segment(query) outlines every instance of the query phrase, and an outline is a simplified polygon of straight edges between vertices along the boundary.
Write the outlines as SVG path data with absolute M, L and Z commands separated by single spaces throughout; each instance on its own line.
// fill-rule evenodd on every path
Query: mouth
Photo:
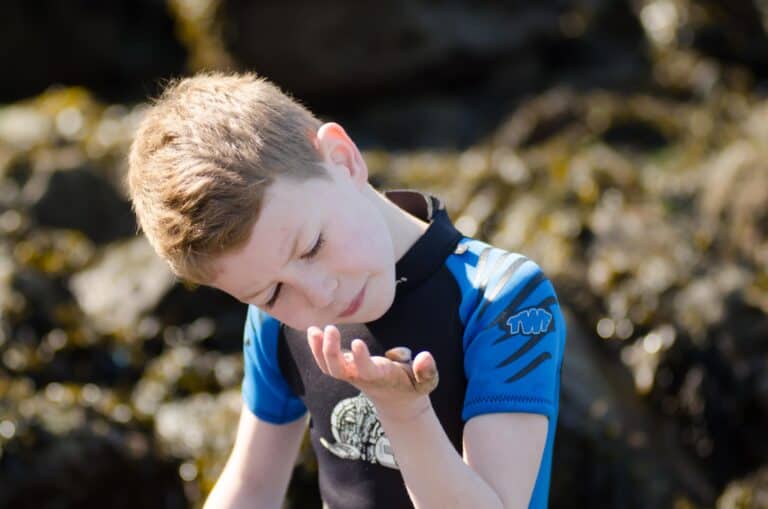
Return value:
M 352 301 L 348 307 L 339 316 L 339 318 L 344 318 L 353 315 L 361 306 L 363 302 L 367 285 L 366 283 Z

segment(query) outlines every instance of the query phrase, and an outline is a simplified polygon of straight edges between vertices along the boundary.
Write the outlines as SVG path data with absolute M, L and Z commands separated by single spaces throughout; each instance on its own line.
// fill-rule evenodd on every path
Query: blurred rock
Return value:
M 38 223 L 43 226 L 73 229 L 83 232 L 95 243 L 104 243 L 133 235 L 136 231 L 136 222 L 129 203 L 124 199 L 101 177 L 89 167 L 57 171 L 51 174 L 40 197 L 31 207 L 31 211 Z
M 239 389 L 224 391 L 215 397 L 210 394 L 200 394 L 164 404 L 159 408 L 155 421 L 160 442 L 175 455 L 182 457 L 193 458 L 216 452 L 218 456 L 228 453 L 234 440 L 234 434 L 242 403 Z
M 52 125 L 49 119 L 41 112 L 30 106 L 15 106 L 6 108 L 0 111 L 0 138 L 10 144 L 22 147 L 28 147 L 41 141 L 47 137 Z
M 562 378 L 561 403 L 550 500 L 553 507 L 616 507 L 633 508 L 670 507 L 683 500 L 706 507 L 713 502 L 715 491 L 694 458 L 684 451 L 675 440 L 673 422 L 656 417 L 651 408 L 637 395 L 630 377 L 610 358 L 600 354 L 573 315 L 568 315 L 568 336 Z M 643 486 L 642 490 L 627 490 L 625 486 Z
M 150 362 L 146 368 L 142 377 L 135 386 L 131 399 L 133 405 L 142 416 L 153 419 L 160 407 L 179 398 L 200 393 L 211 393 L 216 394 L 229 389 L 239 389 L 243 373 L 243 362 L 241 354 L 223 355 L 217 352 L 203 352 L 198 348 L 182 345 L 169 348 L 162 354 Z
M 237 55 L 281 76 L 278 81 L 341 116 L 355 139 L 371 145 L 384 138 L 406 147 L 461 143 L 448 151 L 365 152 L 373 183 L 386 188 L 413 187 L 442 196 L 456 225 L 465 233 L 536 259 L 555 283 L 561 303 L 571 314 L 550 506 L 710 508 L 714 503 L 744 505 L 760 500 L 768 450 L 768 248 L 766 214 L 768 179 L 768 100 L 746 91 L 750 72 L 734 70 L 729 60 L 691 51 L 690 29 L 710 20 L 710 2 L 651 0 L 633 3 L 653 44 L 653 89 L 641 77 L 631 83 L 641 91 L 581 90 L 585 86 L 637 78 L 643 50 L 629 3 L 572 1 L 531 5 L 402 3 L 350 6 L 229 2 L 221 6 L 220 20 L 206 19 L 217 3 L 173 0 L 175 16 L 187 7 L 190 20 L 241 27 L 227 39 Z M 226 461 L 240 408 L 241 346 L 245 306 L 220 291 L 179 283 L 134 230 L 120 185 L 128 141 L 146 106 L 103 105 L 82 88 L 67 88 L 0 108 L 0 505 L 47 504 L 38 494 L 78 506 L 98 504 L 70 487 L 98 483 L 122 496 L 118 472 L 167 496 L 163 506 L 199 505 Z M 306 451 L 288 497 L 288 507 L 316 506 L 315 470 Z M 380 16 L 377 25 L 342 23 L 366 9 Z M 84 459 L 106 474 L 84 472 L 71 447 L 82 447 Z M 63 484 L 57 461 L 77 474 Z M 124 495 L 133 506 L 147 505 L 138 492 Z M 323 66 L 315 81 L 304 79 L 315 66 Z M 729 17 L 741 7 L 722 7 Z
M 722 248 L 728 250 L 732 249 L 759 266 L 768 267 L 768 184 L 768 167 L 765 161 L 765 154 L 757 143 L 764 143 L 768 125 L 756 126 L 758 119 L 767 120 L 762 114 L 749 120 L 755 130 L 753 140 L 741 140 L 733 143 L 720 152 L 705 165 L 701 181 L 702 191 L 698 201 L 702 214 L 702 222 L 707 231 L 717 231 Z
M 209 287 L 188 287 L 181 283 L 173 286 L 170 290 L 156 305 L 153 314 L 165 325 L 178 328 L 170 330 L 166 340 L 179 336 L 182 343 L 196 342 L 200 341 L 205 348 L 219 351 L 223 353 L 242 353 L 242 343 L 244 322 L 248 307 L 222 291 Z M 189 329 L 197 320 L 212 320 L 215 324 L 208 336 L 200 337 L 198 332 Z
M 764 467 L 753 474 L 743 479 L 737 480 L 730 483 L 724 492 L 717 501 L 716 509 L 763 509 L 768 507 L 768 468 Z
M 55 308 L 64 302 L 68 296 L 66 290 L 50 279 L 43 274 L 36 271 L 26 270 L 20 270 L 16 272 L 13 284 L 15 289 L 27 300 L 28 306 L 28 310 L 34 316 L 27 316 L 27 322 L 37 323 L 36 317 L 43 320 L 52 318 L 55 314 Z M 51 327 L 52 322 L 47 323 L 43 322 L 42 327 Z
M 272 79 L 322 113 L 328 112 L 358 126 L 360 131 L 390 145 L 413 147 L 415 139 L 432 146 L 451 146 L 450 141 L 460 141 L 460 147 L 477 138 L 477 129 L 489 131 L 488 118 L 498 121 L 517 99 L 565 82 L 574 86 L 630 86 L 641 80 L 646 66 L 643 54 L 643 33 L 628 2 L 568 0 L 564 2 L 550 1 L 523 4 L 504 2 L 457 2 L 439 3 L 423 1 L 313 3 L 300 1 L 256 3 L 236 0 L 221 1 L 222 34 L 232 56 L 246 67 Z M 382 119 L 392 129 L 377 127 Z M 462 133 L 459 122 L 468 122 Z M 435 108 L 442 121 L 435 121 Z M 375 118 L 367 119 L 369 109 Z
M 174 36 L 173 24 L 163 0 L 124 0 L 106 3 L 81 0 L 66 2 L 47 1 L 31 3 L 20 0 L 3 1 L 0 17 L 0 56 L 7 70 L 12 70 L 13 79 L 5 79 L 0 82 L 0 104 L 39 93 L 53 84 L 84 85 L 111 99 L 143 99 L 147 93 L 153 92 L 157 78 L 182 73 L 187 55 Z
M 683 29 L 690 32 L 688 38 L 692 47 L 705 54 L 727 63 L 738 64 L 746 67 L 759 77 L 768 77 L 768 63 L 764 57 L 768 52 L 768 6 L 759 0 L 729 0 L 725 2 L 714 0 L 691 0 L 691 9 L 690 24 Z
M 42 394 L 29 395 L 30 388 L 17 384 L 8 390 L 0 386 L 0 507 L 29 508 L 68 508 L 113 507 L 184 508 L 187 504 L 176 460 L 159 454 L 152 438 L 141 431 L 118 423 L 91 409 L 87 399 L 78 404 L 74 390 L 57 384 L 50 384 Z M 118 410 L 116 417 L 123 420 Z
M 175 277 L 168 268 L 167 264 L 156 255 L 144 237 L 137 237 L 131 240 L 111 245 L 105 248 L 97 261 L 90 267 L 72 276 L 70 286 L 78 303 L 97 329 L 104 333 L 124 332 L 129 334 L 141 315 L 153 308 L 175 283 Z
M 221 392 L 217 395 L 201 394 L 163 404 L 159 409 L 155 418 L 155 432 L 159 442 L 164 449 L 179 457 L 188 458 L 195 461 L 194 479 L 208 490 L 212 487 L 222 470 L 233 444 L 242 405 L 242 398 L 238 389 Z

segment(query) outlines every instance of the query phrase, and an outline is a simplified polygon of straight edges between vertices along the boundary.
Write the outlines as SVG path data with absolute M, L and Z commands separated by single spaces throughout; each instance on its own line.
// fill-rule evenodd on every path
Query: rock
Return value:
M 165 262 L 157 256 L 145 238 L 137 237 L 131 240 L 112 244 L 105 248 L 98 260 L 90 267 L 71 276 L 70 287 L 78 303 L 98 331 L 106 333 L 122 332 L 130 336 L 135 325 L 143 314 L 152 309 L 169 290 L 174 286 L 175 278 Z
M 230 450 L 233 442 L 242 403 L 239 389 L 232 389 L 221 393 L 215 396 L 210 394 L 199 394 L 169 402 L 161 405 L 155 417 L 156 434 L 163 445 L 175 455 L 188 458 L 202 457 L 206 454 L 217 453 L 220 458 Z
M 199 348 L 186 345 L 178 345 L 168 348 L 159 356 L 151 361 L 145 369 L 142 377 L 135 386 L 131 399 L 139 414 L 145 417 L 154 418 L 160 406 L 172 402 L 178 398 L 200 393 L 217 394 L 229 389 L 239 389 L 242 380 L 243 370 L 242 354 L 221 355 L 218 351 L 204 352 Z
M 561 405 L 553 468 L 552 486 L 550 499 L 552 507 L 587 507 L 594 506 L 635 508 L 672 507 L 676 501 L 685 500 L 694 504 L 711 505 L 715 495 L 713 487 L 696 461 L 676 443 L 673 422 L 658 417 L 636 393 L 632 381 L 621 367 L 600 353 L 572 314 L 567 314 L 568 333 L 561 385 Z M 626 490 L 624 486 L 644 486 L 642 490 Z
M 27 148 L 43 141 L 48 137 L 52 127 L 52 123 L 48 117 L 32 106 L 27 106 L 17 105 L 0 110 L 0 139 L 10 144 L 23 148 Z
M 380 2 L 327 2 L 323 5 L 298 1 L 257 3 L 229 0 L 223 2 L 220 12 L 225 40 L 235 58 L 248 67 L 273 79 L 295 94 L 316 103 L 331 104 L 336 101 L 363 100 L 386 96 L 410 96 L 429 89 L 446 91 L 491 82 L 497 90 L 503 89 L 507 96 L 528 93 L 553 82 L 554 71 L 570 82 L 623 81 L 635 76 L 642 67 L 642 29 L 625 2 L 571 0 L 564 2 L 547 1 L 530 4 L 408 1 Z
M 732 143 L 705 163 L 700 183 L 701 189 L 698 199 L 701 221 L 706 231 L 714 233 L 723 249 L 727 251 L 737 251 L 742 256 L 752 261 L 757 266 L 768 267 L 768 179 L 768 169 L 765 164 L 765 154 L 761 146 L 766 134 L 765 126 L 759 127 L 755 124 L 760 120 L 765 121 L 768 110 L 758 110 L 760 115 L 754 114 L 747 124 L 753 126 L 753 137 Z
M 173 401 L 161 405 L 155 417 L 155 434 L 165 450 L 171 451 L 175 455 L 191 460 L 194 467 L 194 479 L 202 486 L 212 487 L 221 472 L 233 445 L 242 406 L 242 400 L 239 389 L 232 389 L 215 395 L 204 393 Z
M 78 0 L 65 3 L 47 1 L 31 4 L 22 0 L 8 0 L 0 8 L 0 55 L 7 69 L 13 69 L 13 78 L 0 81 L 0 104 L 36 94 L 55 83 L 86 86 L 95 90 L 104 97 L 141 99 L 154 89 L 157 77 L 179 74 L 183 71 L 186 57 L 184 50 L 176 40 L 173 33 L 173 23 L 162 0 L 125 0 L 95 4 L 86 0 Z
M 717 502 L 716 509 L 763 509 L 768 507 L 768 467 L 763 467 L 745 478 L 736 480 L 728 484 L 722 495 L 718 498 Z
M 57 323 L 56 318 L 62 306 L 70 301 L 70 295 L 66 288 L 62 286 L 61 282 L 53 280 L 39 271 L 28 269 L 20 269 L 15 272 L 12 285 L 22 298 L 23 310 L 19 315 L 24 316 L 24 323 L 41 333 L 55 327 Z
M 188 503 L 179 474 L 178 461 L 159 452 L 152 437 L 141 430 L 115 422 L 90 406 L 87 400 L 76 402 L 74 392 L 58 384 L 50 384 L 43 393 L 34 394 L 16 384 L 10 391 L 4 391 L 0 406 L 0 507 L 67 509 L 109 506 L 119 508 L 145 507 L 150 508 L 185 508 Z
M 103 178 L 93 169 L 85 167 L 56 171 L 48 177 L 44 189 L 38 200 L 31 205 L 31 211 L 38 224 L 49 227 L 75 229 L 85 233 L 93 242 L 102 244 L 118 239 L 134 235 L 136 231 L 136 222 L 129 203 Z M 41 185 L 38 181 L 34 181 L 36 185 Z M 38 178 L 46 178 L 42 174 Z
M 768 64 L 764 58 L 768 51 L 768 33 L 766 29 L 768 21 L 768 7 L 759 0 L 730 0 L 726 3 L 715 0 L 693 0 L 690 5 L 697 10 L 691 12 L 690 23 L 682 29 L 690 34 L 690 46 L 703 54 L 710 56 L 726 64 L 737 64 L 745 67 L 761 78 L 768 76 Z

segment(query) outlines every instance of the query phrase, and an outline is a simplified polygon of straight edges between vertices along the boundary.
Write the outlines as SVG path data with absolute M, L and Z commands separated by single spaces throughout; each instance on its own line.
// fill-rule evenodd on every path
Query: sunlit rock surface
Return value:
M 744 479 L 734 481 L 728 485 L 725 491 L 719 498 L 717 502 L 717 509 L 759 509 L 768 507 L 768 468 L 764 467 L 758 471 Z
M 174 284 L 175 278 L 165 262 L 159 258 L 144 237 L 138 237 L 127 241 L 111 245 L 100 254 L 100 259 L 91 264 L 88 268 L 73 275 L 70 280 L 70 287 L 78 304 L 98 330 L 103 333 L 126 332 L 135 327 L 140 317 L 155 306 Z

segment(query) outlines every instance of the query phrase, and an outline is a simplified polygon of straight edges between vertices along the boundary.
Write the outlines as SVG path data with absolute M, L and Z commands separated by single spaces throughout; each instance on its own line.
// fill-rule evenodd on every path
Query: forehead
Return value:
M 239 250 L 222 255 L 216 262 L 217 275 L 214 284 L 230 293 L 241 294 L 246 291 L 257 290 L 270 283 L 271 279 L 290 254 L 294 238 L 298 235 L 309 216 L 305 201 L 302 197 L 305 193 L 304 183 L 284 182 L 277 179 L 267 190 L 259 217 L 252 227 L 246 244 Z

